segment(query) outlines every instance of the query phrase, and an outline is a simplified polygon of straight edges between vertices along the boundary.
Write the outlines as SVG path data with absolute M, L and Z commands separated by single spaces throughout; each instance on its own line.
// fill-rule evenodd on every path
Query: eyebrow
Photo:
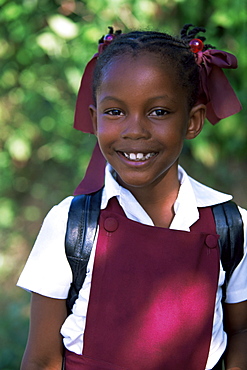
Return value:
M 102 103 L 106 101 L 113 100 L 119 102 L 120 103 L 124 102 L 122 100 L 112 96 L 107 96 L 103 97 L 100 101 L 100 103 Z
M 173 99 L 166 95 L 162 95 L 160 96 L 156 96 L 152 97 L 145 102 L 148 103 L 153 103 L 151 102 L 157 100 L 161 99 L 165 99 L 172 103 L 176 103 L 177 101 L 174 99 Z M 124 102 L 120 99 L 116 97 L 108 95 L 110 96 L 108 96 L 103 97 L 100 101 L 100 103 L 103 103 L 108 101 L 113 100 L 120 103 L 122 103 Z

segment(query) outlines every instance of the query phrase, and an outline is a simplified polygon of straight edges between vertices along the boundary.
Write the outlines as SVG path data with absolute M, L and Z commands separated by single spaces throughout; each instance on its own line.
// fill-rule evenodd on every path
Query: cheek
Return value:
M 112 143 L 116 140 L 116 133 L 115 135 L 114 130 L 111 125 L 107 125 L 100 123 L 97 127 L 97 134 L 96 134 L 100 147 L 104 150 L 108 147 L 110 147 Z
M 99 140 L 110 141 L 120 136 L 120 124 L 119 126 L 116 122 L 99 117 L 98 116 L 97 125 L 97 136 Z
M 182 135 L 181 131 L 182 131 L 180 126 L 179 128 L 177 124 L 176 126 L 173 121 L 168 124 L 164 123 L 164 125 L 160 125 L 160 127 L 156 127 L 154 132 L 153 133 L 153 137 L 154 135 L 157 139 L 168 143 L 180 140 Z

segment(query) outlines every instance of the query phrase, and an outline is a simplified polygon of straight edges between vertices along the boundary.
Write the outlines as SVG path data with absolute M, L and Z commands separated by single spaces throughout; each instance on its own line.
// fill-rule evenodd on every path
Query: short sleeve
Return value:
M 47 215 L 44 221 L 35 243 L 17 283 L 17 286 L 22 288 L 48 297 L 60 299 L 66 299 L 72 279 L 72 274 L 65 252 L 64 244 L 69 208 L 73 197 L 68 197 L 59 204 L 53 207 Z
M 226 303 L 236 303 L 241 302 L 247 300 L 247 211 L 239 207 L 240 212 L 242 217 L 244 228 L 244 255 L 241 261 L 234 271 L 232 275 L 228 284 L 226 295 Z

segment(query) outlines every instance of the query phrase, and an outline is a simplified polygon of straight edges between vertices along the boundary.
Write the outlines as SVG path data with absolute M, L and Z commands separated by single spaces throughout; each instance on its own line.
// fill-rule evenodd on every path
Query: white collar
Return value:
M 171 229 L 189 231 L 191 225 L 197 221 L 199 217 L 198 207 L 206 207 L 225 202 L 233 198 L 231 195 L 225 194 L 208 187 L 200 183 L 188 176 L 181 166 L 179 166 L 178 171 L 180 184 L 181 184 L 178 196 L 175 202 L 174 207 L 175 216 L 170 226 Z M 115 178 L 115 172 L 109 164 L 107 164 L 105 174 L 105 185 L 102 196 L 101 210 L 107 207 L 108 202 L 112 197 L 116 196 L 127 217 L 132 220 L 140 222 L 149 225 L 154 225 L 151 219 L 134 197 L 131 192 L 119 185 Z

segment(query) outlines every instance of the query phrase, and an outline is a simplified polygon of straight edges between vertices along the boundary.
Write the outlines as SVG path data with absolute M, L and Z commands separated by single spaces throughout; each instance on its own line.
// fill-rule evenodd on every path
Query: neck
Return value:
M 174 204 L 177 198 L 180 186 L 178 178 L 178 170 L 172 171 L 173 173 L 166 174 L 163 180 L 156 184 L 152 184 L 146 187 L 132 187 L 125 184 L 121 184 L 133 194 L 136 199 L 151 218 L 155 226 L 162 227 L 169 227 L 173 219 L 174 215 Z

